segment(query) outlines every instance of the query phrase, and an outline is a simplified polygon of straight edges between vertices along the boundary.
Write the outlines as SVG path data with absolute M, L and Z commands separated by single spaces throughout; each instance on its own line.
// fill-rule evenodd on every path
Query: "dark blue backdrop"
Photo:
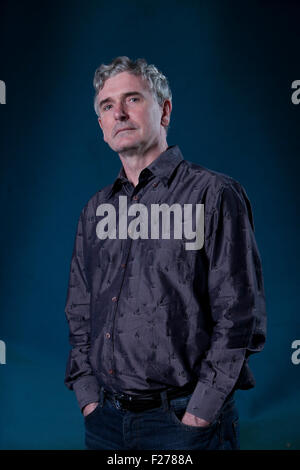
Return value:
M 300 106 L 291 102 L 292 82 L 300 78 L 299 55 L 299 2 L 283 1 L 237 2 L 223 1 L 93 1 L 85 1 L 46 2 L 37 7 L 29 2 L 2 2 L 0 9 L 0 79 L 6 83 L 6 104 L 0 106 L 1 198 L 1 304 L 0 339 L 6 343 L 6 364 L 0 364 L 0 449 L 84 449 L 83 422 L 74 394 L 66 389 L 63 383 L 69 344 L 64 310 L 70 262 L 77 221 L 81 209 L 95 192 L 115 178 L 120 166 L 119 158 L 103 143 L 93 106 L 92 78 L 97 66 L 119 55 L 127 55 L 132 58 L 143 57 L 160 68 L 168 76 L 173 94 L 173 109 L 168 145 L 178 144 L 186 159 L 228 174 L 242 183 L 252 203 L 257 240 L 263 262 L 268 316 L 268 338 L 264 351 L 250 360 L 257 382 L 256 389 L 237 392 L 241 423 L 241 444 L 243 449 L 300 449 L 299 365 L 292 363 L 292 341 L 300 339 L 298 299 L 299 235 L 298 211 L 299 199 L 299 140 Z

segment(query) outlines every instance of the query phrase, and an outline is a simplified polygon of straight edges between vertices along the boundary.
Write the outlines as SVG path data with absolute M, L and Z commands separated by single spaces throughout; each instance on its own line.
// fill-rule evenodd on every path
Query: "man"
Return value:
M 66 371 L 65 385 L 75 391 L 85 424 L 85 440 L 87 449 L 239 449 L 238 415 L 234 400 L 235 389 L 249 389 L 255 385 L 248 364 L 250 354 L 261 350 L 265 340 L 265 298 L 260 258 L 255 240 L 251 206 L 243 187 L 230 177 L 184 160 L 178 146 L 168 146 L 166 137 L 172 108 L 172 96 L 166 77 L 144 60 L 131 61 L 128 57 L 117 57 L 108 65 L 101 65 L 95 72 L 95 108 L 105 141 L 120 157 L 122 167 L 114 183 L 97 192 L 83 208 L 79 218 L 71 264 L 69 286 L 65 310 L 70 330 L 71 349 Z

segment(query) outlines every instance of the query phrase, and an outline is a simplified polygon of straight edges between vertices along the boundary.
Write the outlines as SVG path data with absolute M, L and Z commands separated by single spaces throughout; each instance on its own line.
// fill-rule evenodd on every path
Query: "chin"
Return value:
M 124 142 L 123 144 L 121 143 L 117 145 L 114 146 L 113 150 L 118 153 L 128 153 L 135 152 L 139 149 L 140 145 L 141 144 L 136 142 L 134 143 L 126 143 Z

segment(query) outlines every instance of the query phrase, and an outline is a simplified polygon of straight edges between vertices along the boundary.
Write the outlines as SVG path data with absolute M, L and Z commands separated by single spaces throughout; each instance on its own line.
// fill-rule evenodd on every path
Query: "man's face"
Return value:
M 162 124 L 162 115 L 164 124 L 168 125 L 168 117 L 163 116 L 163 108 L 160 107 L 150 90 L 148 84 L 142 77 L 131 74 L 127 72 L 122 72 L 108 79 L 107 79 L 97 98 L 100 111 L 100 116 L 98 120 L 103 133 L 104 141 L 115 151 L 120 154 L 127 152 L 135 153 L 147 149 L 153 145 L 157 145 L 160 139 L 165 137 L 165 130 Z

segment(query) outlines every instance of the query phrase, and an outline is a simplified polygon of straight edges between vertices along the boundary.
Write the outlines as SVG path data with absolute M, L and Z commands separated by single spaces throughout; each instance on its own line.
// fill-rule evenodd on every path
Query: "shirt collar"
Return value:
M 183 159 L 182 153 L 177 145 L 172 145 L 174 146 L 170 146 L 163 152 L 150 164 L 141 171 L 139 178 L 145 176 L 150 172 L 155 176 L 159 177 L 166 187 L 174 171 L 179 164 Z M 125 182 L 129 182 L 125 174 L 124 167 L 122 166 L 115 181 L 113 182 L 111 190 L 109 195 L 116 191 Z

